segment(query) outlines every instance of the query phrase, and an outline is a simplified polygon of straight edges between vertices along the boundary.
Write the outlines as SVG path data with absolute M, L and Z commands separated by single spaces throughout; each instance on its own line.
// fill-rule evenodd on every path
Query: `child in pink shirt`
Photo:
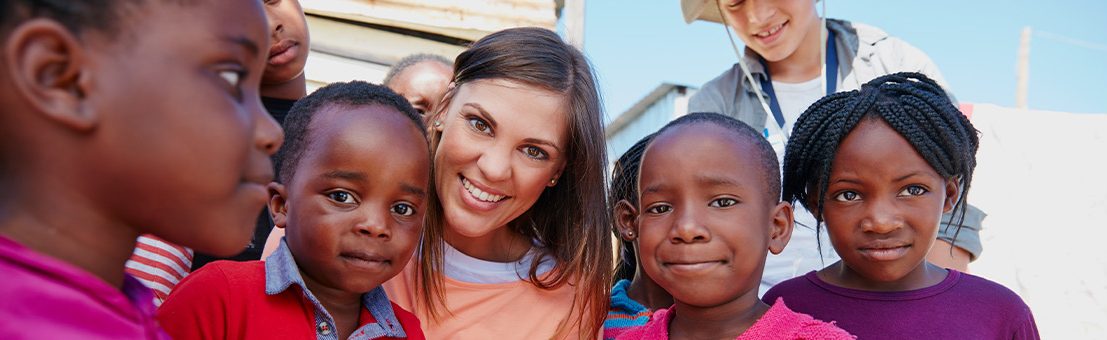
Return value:
M 153 317 L 153 293 L 124 271 L 124 263 L 130 258 L 140 234 L 151 234 L 173 243 L 215 254 L 230 255 L 241 249 L 250 239 L 253 221 L 268 197 L 266 187 L 274 172 L 268 157 L 278 149 L 283 138 L 280 128 L 262 109 L 257 90 L 265 63 L 266 19 L 259 1 L 0 1 L 0 108 L 0 277 L 0 339 L 109 339 L 166 338 Z
M 793 225 L 791 204 L 779 200 L 780 180 L 776 155 L 766 140 L 750 127 L 732 118 L 713 113 L 693 113 L 673 121 L 661 129 L 647 147 L 642 159 L 638 185 L 638 205 L 633 207 L 625 200 L 616 203 L 638 214 L 634 223 L 640 266 L 651 278 L 672 295 L 675 304 L 668 309 L 657 310 L 646 325 L 623 332 L 617 339 L 722 338 L 755 339 L 854 339 L 851 335 L 833 325 L 790 310 L 782 300 L 776 300 L 771 307 L 758 299 L 758 288 L 767 253 L 779 254 L 789 241 Z

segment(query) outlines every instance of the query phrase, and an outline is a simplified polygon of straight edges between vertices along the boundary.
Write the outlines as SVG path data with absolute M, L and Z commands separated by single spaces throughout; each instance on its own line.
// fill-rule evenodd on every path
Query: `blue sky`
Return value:
M 1029 26 L 1033 29 L 1030 63 L 1029 108 L 1084 113 L 1107 113 L 1107 1 L 1092 0 L 1072 1 L 964 1 L 942 0 L 925 1 L 827 0 L 828 17 L 846 19 L 879 27 L 921 49 L 935 61 L 960 101 L 971 103 L 990 103 L 1014 108 L 1016 56 L 1022 27 Z M 591 0 L 586 3 L 585 52 L 595 66 L 609 119 L 613 119 L 663 81 L 699 87 L 735 62 L 735 57 L 721 25 L 704 22 L 685 24 L 680 13 L 679 0 Z

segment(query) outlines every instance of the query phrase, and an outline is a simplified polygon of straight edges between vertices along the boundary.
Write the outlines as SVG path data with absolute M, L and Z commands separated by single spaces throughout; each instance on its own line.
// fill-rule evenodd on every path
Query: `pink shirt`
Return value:
M 125 276 L 122 291 L 89 273 L 57 259 L 36 252 L 0 235 L 0 271 L 3 277 L 0 281 L 0 339 L 84 339 L 88 338 L 119 339 L 169 339 L 156 323 L 152 292 L 130 275 Z
M 767 339 L 781 340 L 802 339 L 852 340 L 856 338 L 847 332 L 839 328 L 832 323 L 823 322 L 805 314 L 794 312 L 785 305 L 782 299 L 777 299 L 767 312 L 763 315 L 748 329 L 735 339 L 740 340 Z M 669 339 L 669 325 L 675 313 L 673 308 L 656 310 L 647 324 L 625 331 L 615 339 L 660 340 Z

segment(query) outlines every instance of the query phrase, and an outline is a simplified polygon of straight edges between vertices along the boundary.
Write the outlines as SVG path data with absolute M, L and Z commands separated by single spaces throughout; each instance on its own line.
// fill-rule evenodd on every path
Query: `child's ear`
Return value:
M 14 28 L 3 44 L 4 59 L 10 61 L 4 71 L 11 75 L 14 90 L 32 107 L 48 120 L 68 128 L 80 131 L 88 131 L 95 127 L 99 119 L 95 110 L 89 107 L 85 101 L 87 92 L 92 84 L 88 52 L 75 35 L 56 21 L 41 18 L 30 20 Z
M 285 228 L 287 221 L 287 197 L 286 188 L 283 184 L 276 182 L 272 182 L 267 186 L 270 197 L 268 203 L 268 209 L 275 227 L 280 228 Z
M 954 177 L 946 181 L 945 189 L 946 197 L 944 203 L 943 212 L 948 213 L 952 211 L 957 204 L 960 198 L 961 189 L 960 182 L 960 177 Z
M 637 212 L 635 207 L 626 200 L 620 200 L 616 205 L 614 209 L 615 221 L 615 225 L 621 239 L 625 241 L 635 241 L 638 236 L 637 232 Z
M 791 235 L 794 228 L 794 217 L 793 208 L 791 204 L 787 202 L 779 202 L 773 207 L 771 216 L 772 222 L 770 233 L 769 250 L 774 255 L 780 254 L 784 249 L 790 240 Z

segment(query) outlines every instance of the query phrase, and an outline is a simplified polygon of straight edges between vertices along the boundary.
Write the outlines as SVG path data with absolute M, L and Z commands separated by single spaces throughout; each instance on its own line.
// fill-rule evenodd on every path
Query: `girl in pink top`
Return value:
M 631 208 L 625 199 L 617 204 L 637 212 L 637 243 L 641 267 L 655 282 L 672 294 L 675 304 L 670 308 L 657 310 L 647 324 L 624 332 L 616 339 L 701 339 L 705 338 L 774 339 L 854 339 L 851 335 L 832 324 L 789 310 L 782 300 L 776 300 L 771 307 L 758 298 L 758 289 L 767 253 L 779 254 L 789 241 L 793 225 L 792 206 L 779 200 L 780 184 L 776 154 L 761 134 L 735 119 L 715 113 L 692 113 L 675 120 L 661 129 L 646 148 L 641 163 L 638 187 L 638 204 Z
M 386 284 L 390 297 L 404 308 L 415 312 L 422 321 L 427 338 L 502 339 L 595 338 L 606 315 L 613 262 L 610 223 L 604 191 L 606 159 L 599 96 L 591 69 L 583 55 L 547 29 L 516 28 L 490 34 L 459 55 L 455 62 L 452 82 L 431 122 L 431 146 L 434 157 L 435 196 L 430 201 L 421 249 L 404 274 Z

